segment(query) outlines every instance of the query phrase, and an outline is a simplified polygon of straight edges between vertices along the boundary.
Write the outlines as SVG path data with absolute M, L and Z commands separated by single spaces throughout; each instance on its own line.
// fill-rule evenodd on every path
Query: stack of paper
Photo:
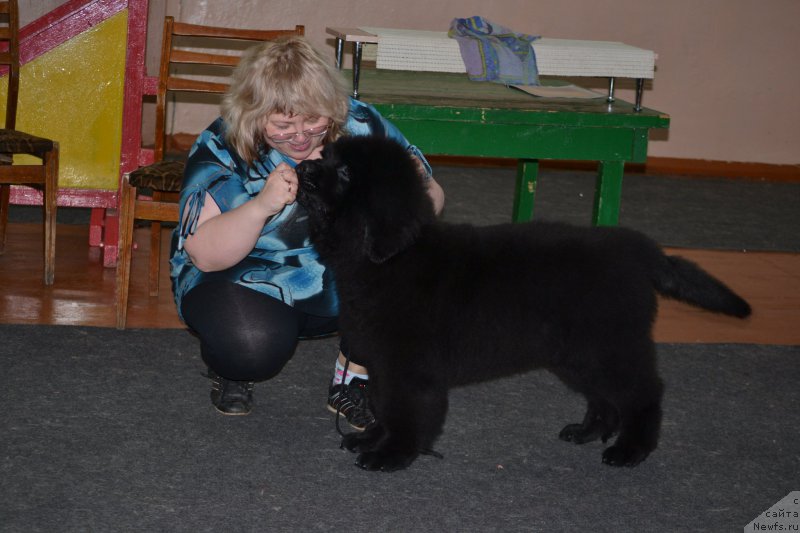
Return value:
M 378 36 L 376 67 L 380 69 L 466 73 L 458 43 L 444 32 L 417 30 L 406 30 L 368 27 L 360 27 L 360 29 Z
M 533 42 L 537 65 L 540 74 L 563 76 L 584 76 L 641 78 L 650 79 L 654 78 L 655 53 L 618 42 L 557 39 L 543 38 Z
M 606 77 L 653 78 L 656 54 L 651 51 L 616 42 L 542 38 L 532 42 L 540 75 Z M 448 37 L 446 32 L 395 29 L 371 27 L 360 27 L 361 30 L 378 36 L 376 63 L 377 68 L 396 70 L 429 71 L 462 73 L 466 72 L 457 41 Z

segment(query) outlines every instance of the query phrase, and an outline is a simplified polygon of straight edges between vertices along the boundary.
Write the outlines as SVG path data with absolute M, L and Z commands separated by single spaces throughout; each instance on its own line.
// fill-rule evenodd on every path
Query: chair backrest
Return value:
M 294 29 L 274 30 L 256 30 L 215 27 L 177 22 L 171 17 L 165 17 L 158 88 L 156 98 L 156 125 L 154 155 L 154 161 L 161 161 L 164 155 L 166 140 L 167 100 L 168 92 L 212 93 L 221 94 L 227 91 L 229 84 L 219 81 L 228 77 L 238 63 L 245 49 L 260 42 L 269 41 L 288 35 L 304 35 L 304 26 L 298 24 Z
M 18 5 L 16 0 L 2 0 L 0 4 L 0 44 L 0 65 L 5 65 L 8 70 L 8 88 L 6 106 L 5 129 L 15 129 L 19 88 L 19 40 L 18 36 L 19 28 Z

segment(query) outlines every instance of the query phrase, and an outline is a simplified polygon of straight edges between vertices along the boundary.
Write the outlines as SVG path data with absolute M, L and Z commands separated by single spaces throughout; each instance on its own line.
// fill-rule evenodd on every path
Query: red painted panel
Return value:
M 96 207 L 101 208 L 110 207 L 114 207 L 118 204 L 117 191 L 88 189 L 60 188 L 57 197 L 57 205 L 63 207 Z M 23 185 L 15 185 L 11 187 L 10 202 L 17 205 L 42 205 L 42 190 Z
M 128 48 L 126 61 L 125 90 L 123 109 L 122 136 L 120 170 L 120 180 L 123 174 L 135 170 L 140 164 L 142 109 L 143 95 L 148 94 L 156 94 L 145 92 L 152 84 L 146 75 L 145 64 L 145 56 L 147 29 L 147 16 L 148 0 L 128 0 Z
M 129 0 L 71 0 L 20 29 L 20 60 L 23 65 L 30 61 L 103 21 L 127 7 Z M 146 0 L 145 2 L 145 18 L 146 16 Z
M 143 151 L 141 147 L 141 121 L 142 99 L 145 94 L 155 94 L 157 78 L 147 77 L 145 69 L 148 0 L 70 0 L 20 29 L 20 60 L 23 65 L 123 10 L 128 8 L 128 35 L 123 112 L 120 176 L 135 169 L 140 165 L 152 162 L 152 151 Z M 90 225 L 90 246 L 104 246 L 104 266 L 113 267 L 117 261 L 118 220 L 116 210 L 118 203 L 118 191 L 63 188 L 59 190 L 57 205 L 67 207 L 93 207 Z M 42 195 L 40 191 L 25 186 L 14 186 L 11 191 L 11 202 L 15 204 L 42 205 Z

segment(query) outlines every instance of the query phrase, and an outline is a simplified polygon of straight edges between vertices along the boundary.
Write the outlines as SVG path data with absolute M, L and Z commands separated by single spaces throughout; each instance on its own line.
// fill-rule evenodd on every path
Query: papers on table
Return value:
M 653 79 L 656 56 L 654 52 L 617 42 L 543 38 L 533 41 L 539 75 L 551 76 L 623 77 Z M 466 73 L 457 40 L 449 38 L 446 32 L 396 29 L 363 26 L 358 29 L 377 36 L 376 67 L 383 69 Z

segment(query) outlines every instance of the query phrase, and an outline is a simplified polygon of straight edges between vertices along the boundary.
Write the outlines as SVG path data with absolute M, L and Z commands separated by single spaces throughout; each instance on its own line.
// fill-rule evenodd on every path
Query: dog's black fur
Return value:
M 359 453 L 357 464 L 366 469 L 394 470 L 408 467 L 420 453 L 429 451 L 444 425 L 450 387 L 518 373 L 542 366 L 587 398 L 588 408 L 582 422 L 566 425 L 558 437 L 577 444 L 619 436 L 603 453 L 604 464 L 634 467 L 656 448 L 661 420 L 662 383 L 658 375 L 651 330 L 657 307 L 656 292 L 716 312 L 745 318 L 750 312 L 749 304 L 696 265 L 679 257 L 665 255 L 656 243 L 640 233 L 622 228 L 581 228 L 563 224 L 540 222 L 479 227 L 438 222 L 424 185 L 405 149 L 387 139 L 350 137 L 325 147 L 322 160 L 302 162 L 298 167 L 300 182 L 298 201 L 308 210 L 312 242 L 323 260 L 333 270 L 341 302 L 340 333 L 348 338 L 352 352 L 365 360 L 370 374 L 369 402 L 378 421 L 362 433 L 346 434 L 342 446 Z

